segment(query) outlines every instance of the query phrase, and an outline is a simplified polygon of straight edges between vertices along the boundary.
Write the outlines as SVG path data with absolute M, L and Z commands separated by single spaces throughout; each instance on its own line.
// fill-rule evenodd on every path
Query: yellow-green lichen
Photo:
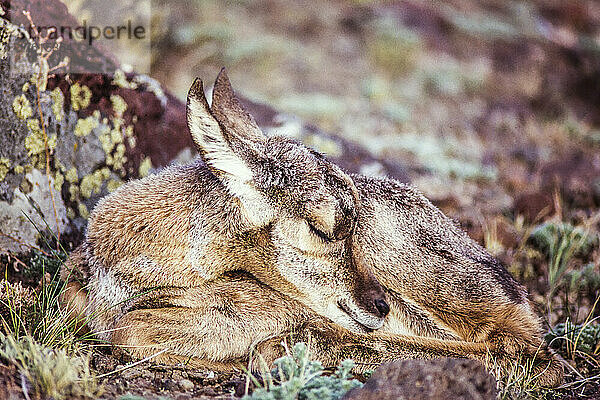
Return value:
M 128 143 L 130 148 L 134 148 L 136 145 L 136 138 L 134 137 L 128 137 Z
M 117 95 L 111 95 L 110 98 L 115 114 L 119 117 L 122 117 L 124 113 L 127 109 L 127 104 L 123 98 L 121 96 Z
M 107 155 L 106 164 L 112 166 L 113 170 L 117 171 L 122 170 L 124 164 L 127 160 L 127 157 L 125 155 L 126 148 L 124 144 L 121 143 L 116 146 L 116 149 L 113 155 Z
M 58 171 L 55 172 L 54 181 L 54 185 L 55 189 L 60 191 L 64 182 L 64 178 L 63 174 Z
M 112 142 L 110 132 L 109 130 L 105 130 L 105 131 L 101 133 L 98 137 L 104 151 L 107 155 L 111 152 L 114 147 L 114 143 Z
M 78 209 L 80 216 L 86 219 L 89 217 L 89 212 L 85 204 L 81 203 L 78 204 Z
M 99 170 L 99 174 L 102 178 L 103 180 L 107 180 L 110 176 L 110 170 L 106 167 L 103 168 Z
M 134 133 L 134 129 L 133 125 L 128 125 L 125 130 L 125 136 L 128 137 L 133 137 Z
M 120 129 L 120 125 L 117 123 L 112 129 L 108 129 L 103 130 L 99 136 L 99 140 L 101 144 L 103 149 L 107 156 L 107 164 L 111 166 L 115 164 L 114 161 L 117 158 L 121 158 L 124 154 L 125 150 L 124 146 L 121 146 L 123 142 L 123 135 Z M 117 148 L 117 152 L 114 156 L 110 154 L 116 146 Z
M 71 107 L 76 111 L 87 108 L 89 106 L 92 94 L 90 89 L 84 85 L 80 85 L 79 83 L 75 83 L 70 87 L 71 101 Z
M 147 157 L 140 163 L 139 168 L 139 176 L 141 177 L 145 177 L 149 175 L 149 172 L 152 167 L 152 163 L 150 157 Z
M 63 119 L 64 111 L 64 97 L 61 90 L 57 87 L 49 93 L 52 100 L 52 111 L 55 117 L 56 121 L 60 121 Z
M 22 92 L 24 93 L 28 91 L 30 86 L 30 82 L 25 82 L 22 87 Z
M 8 55 L 8 45 L 10 38 L 13 33 L 15 29 L 13 25 L 9 24 L 5 19 L 2 19 L 2 29 L 0 29 L 0 59 L 5 59 Z M 1 15 L 4 15 L 4 11 L 0 6 Z
M 44 138 L 44 134 L 39 125 L 39 121 L 36 119 L 27 119 L 27 125 L 30 135 L 25 138 L 25 142 L 24 144 L 33 166 L 38 167 L 42 167 L 45 162 L 46 143 L 49 151 L 50 153 L 56 148 L 57 142 L 57 136 L 54 135 L 47 139 L 47 144 Z
M 26 122 L 28 130 L 32 133 L 37 133 L 42 134 L 42 130 L 40 129 L 39 120 L 32 118 L 33 119 L 28 119 Z
M 115 144 L 123 143 L 123 139 L 122 135 L 120 131 L 116 129 L 112 129 L 110 133 L 110 138 L 112 143 Z
M 68 207 L 67 210 L 67 217 L 71 220 L 73 220 L 76 216 L 76 214 L 74 210 L 70 207 Z
M 99 125 L 99 112 L 96 110 L 93 115 L 78 120 L 74 131 L 74 135 L 78 137 L 82 137 L 86 136 L 94 129 Z
M 10 161 L 8 158 L 2 157 L 0 159 L 0 182 L 4 180 L 10 169 Z
M 117 69 L 114 74 L 112 83 L 120 87 L 130 89 L 135 89 L 139 86 L 134 82 L 131 82 L 127 81 L 125 73 L 121 70 Z
M 76 202 L 79 197 L 80 191 L 79 187 L 75 184 L 71 184 L 69 187 L 70 201 Z
M 114 116 L 116 117 L 110 119 L 110 120 L 112 123 L 113 129 L 119 131 L 120 133 L 121 129 L 121 128 L 124 122 L 124 119 L 118 116 Z
M 22 94 L 14 99 L 12 104 L 13 110 L 16 116 L 20 119 L 25 120 L 29 118 L 33 115 L 33 111 L 31 105 L 29 101 L 24 94 Z
M 13 169 L 16 174 L 20 174 L 24 172 L 24 167 L 20 165 L 18 165 L 13 168 Z
M 78 176 L 77 169 L 74 166 L 65 173 L 65 179 L 70 183 L 74 183 L 78 182 Z
M 5 59 L 8 55 L 8 53 L 5 41 L 4 40 L 5 37 L 10 37 L 7 35 L 5 36 L 1 30 L 0 31 L 0 36 L 1 34 L 0 43 L 0 59 Z
M 94 192 L 99 193 L 101 188 L 102 182 L 101 178 L 93 174 L 82 177 L 81 181 L 80 190 L 81 195 L 85 198 L 90 198 Z
M 125 137 L 127 137 L 127 142 L 129 145 L 130 149 L 132 149 L 136 146 L 137 142 L 136 138 L 134 135 L 134 130 L 133 125 L 130 125 L 126 127 L 125 132 Z
M 104 125 L 101 129 L 98 138 L 101 144 L 105 154 L 109 154 L 112 150 L 114 146 L 113 142 L 110 138 L 110 129 L 111 128 L 106 125 Z
M 82 178 L 80 186 L 80 190 L 81 196 L 85 198 L 89 198 L 95 193 L 100 193 L 101 188 L 104 181 L 110 177 L 110 171 L 107 167 L 97 170 L 93 173 Z
M 120 187 L 123 183 L 122 181 L 112 179 L 108 181 L 107 186 L 107 190 L 112 193 L 113 192 Z

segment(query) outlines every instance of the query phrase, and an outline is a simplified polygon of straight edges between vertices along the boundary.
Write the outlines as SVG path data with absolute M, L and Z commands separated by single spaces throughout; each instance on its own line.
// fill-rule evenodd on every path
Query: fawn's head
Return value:
M 239 208 L 238 232 L 246 235 L 266 231 L 270 257 L 264 257 L 265 268 L 251 272 L 270 285 L 307 305 L 315 311 L 350 329 L 361 331 L 380 328 L 389 309 L 381 287 L 369 270 L 358 263 L 351 250 L 350 243 L 358 212 L 358 192 L 349 176 L 318 153 L 288 138 L 274 136 L 267 138 L 236 98 L 223 69 L 215 82 L 211 107 L 207 102 L 201 81 L 197 79 L 189 91 L 187 103 L 187 120 L 193 139 L 206 165 L 237 201 Z

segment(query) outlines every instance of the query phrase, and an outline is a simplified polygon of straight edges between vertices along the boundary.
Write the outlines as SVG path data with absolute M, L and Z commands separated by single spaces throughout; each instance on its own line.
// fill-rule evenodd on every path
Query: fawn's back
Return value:
M 387 291 L 392 310 L 383 329 L 396 333 L 458 339 L 476 342 L 486 341 L 514 347 L 525 346 L 538 347 L 541 343 L 541 325 L 530 304 L 525 288 L 516 282 L 501 264 L 423 196 L 411 187 L 392 180 L 353 176 L 361 196 L 361 208 L 353 240 L 353 248 L 359 249 L 363 261 Z

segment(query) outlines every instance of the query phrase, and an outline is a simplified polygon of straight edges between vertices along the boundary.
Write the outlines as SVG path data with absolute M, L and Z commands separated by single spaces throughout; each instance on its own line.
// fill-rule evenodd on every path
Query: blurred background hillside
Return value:
M 198 75 L 209 82 L 223 65 L 227 67 L 237 90 L 248 98 L 297 115 L 327 131 L 332 132 L 361 145 L 380 158 L 397 160 L 406 170 L 408 178 L 434 199 L 464 210 L 509 210 L 517 199 L 520 212 L 533 219 L 544 207 L 555 208 L 552 191 L 566 189 L 567 201 L 577 207 L 599 206 L 600 192 L 598 148 L 600 137 L 600 3 L 593 1 L 392 1 L 388 2 L 254 1 L 225 2 L 172 0 L 152 3 L 152 76 L 183 100 L 192 79 Z M 555 174 L 561 175 L 559 185 L 569 186 L 556 188 Z M 574 176 L 584 174 L 579 183 Z

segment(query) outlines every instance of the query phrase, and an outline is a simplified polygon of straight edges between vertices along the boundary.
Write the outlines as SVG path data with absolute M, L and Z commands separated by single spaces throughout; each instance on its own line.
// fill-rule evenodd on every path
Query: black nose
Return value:
M 382 317 L 384 317 L 388 314 L 390 310 L 389 306 L 385 300 L 381 299 L 377 299 L 374 301 L 376 309 L 378 310 Z

